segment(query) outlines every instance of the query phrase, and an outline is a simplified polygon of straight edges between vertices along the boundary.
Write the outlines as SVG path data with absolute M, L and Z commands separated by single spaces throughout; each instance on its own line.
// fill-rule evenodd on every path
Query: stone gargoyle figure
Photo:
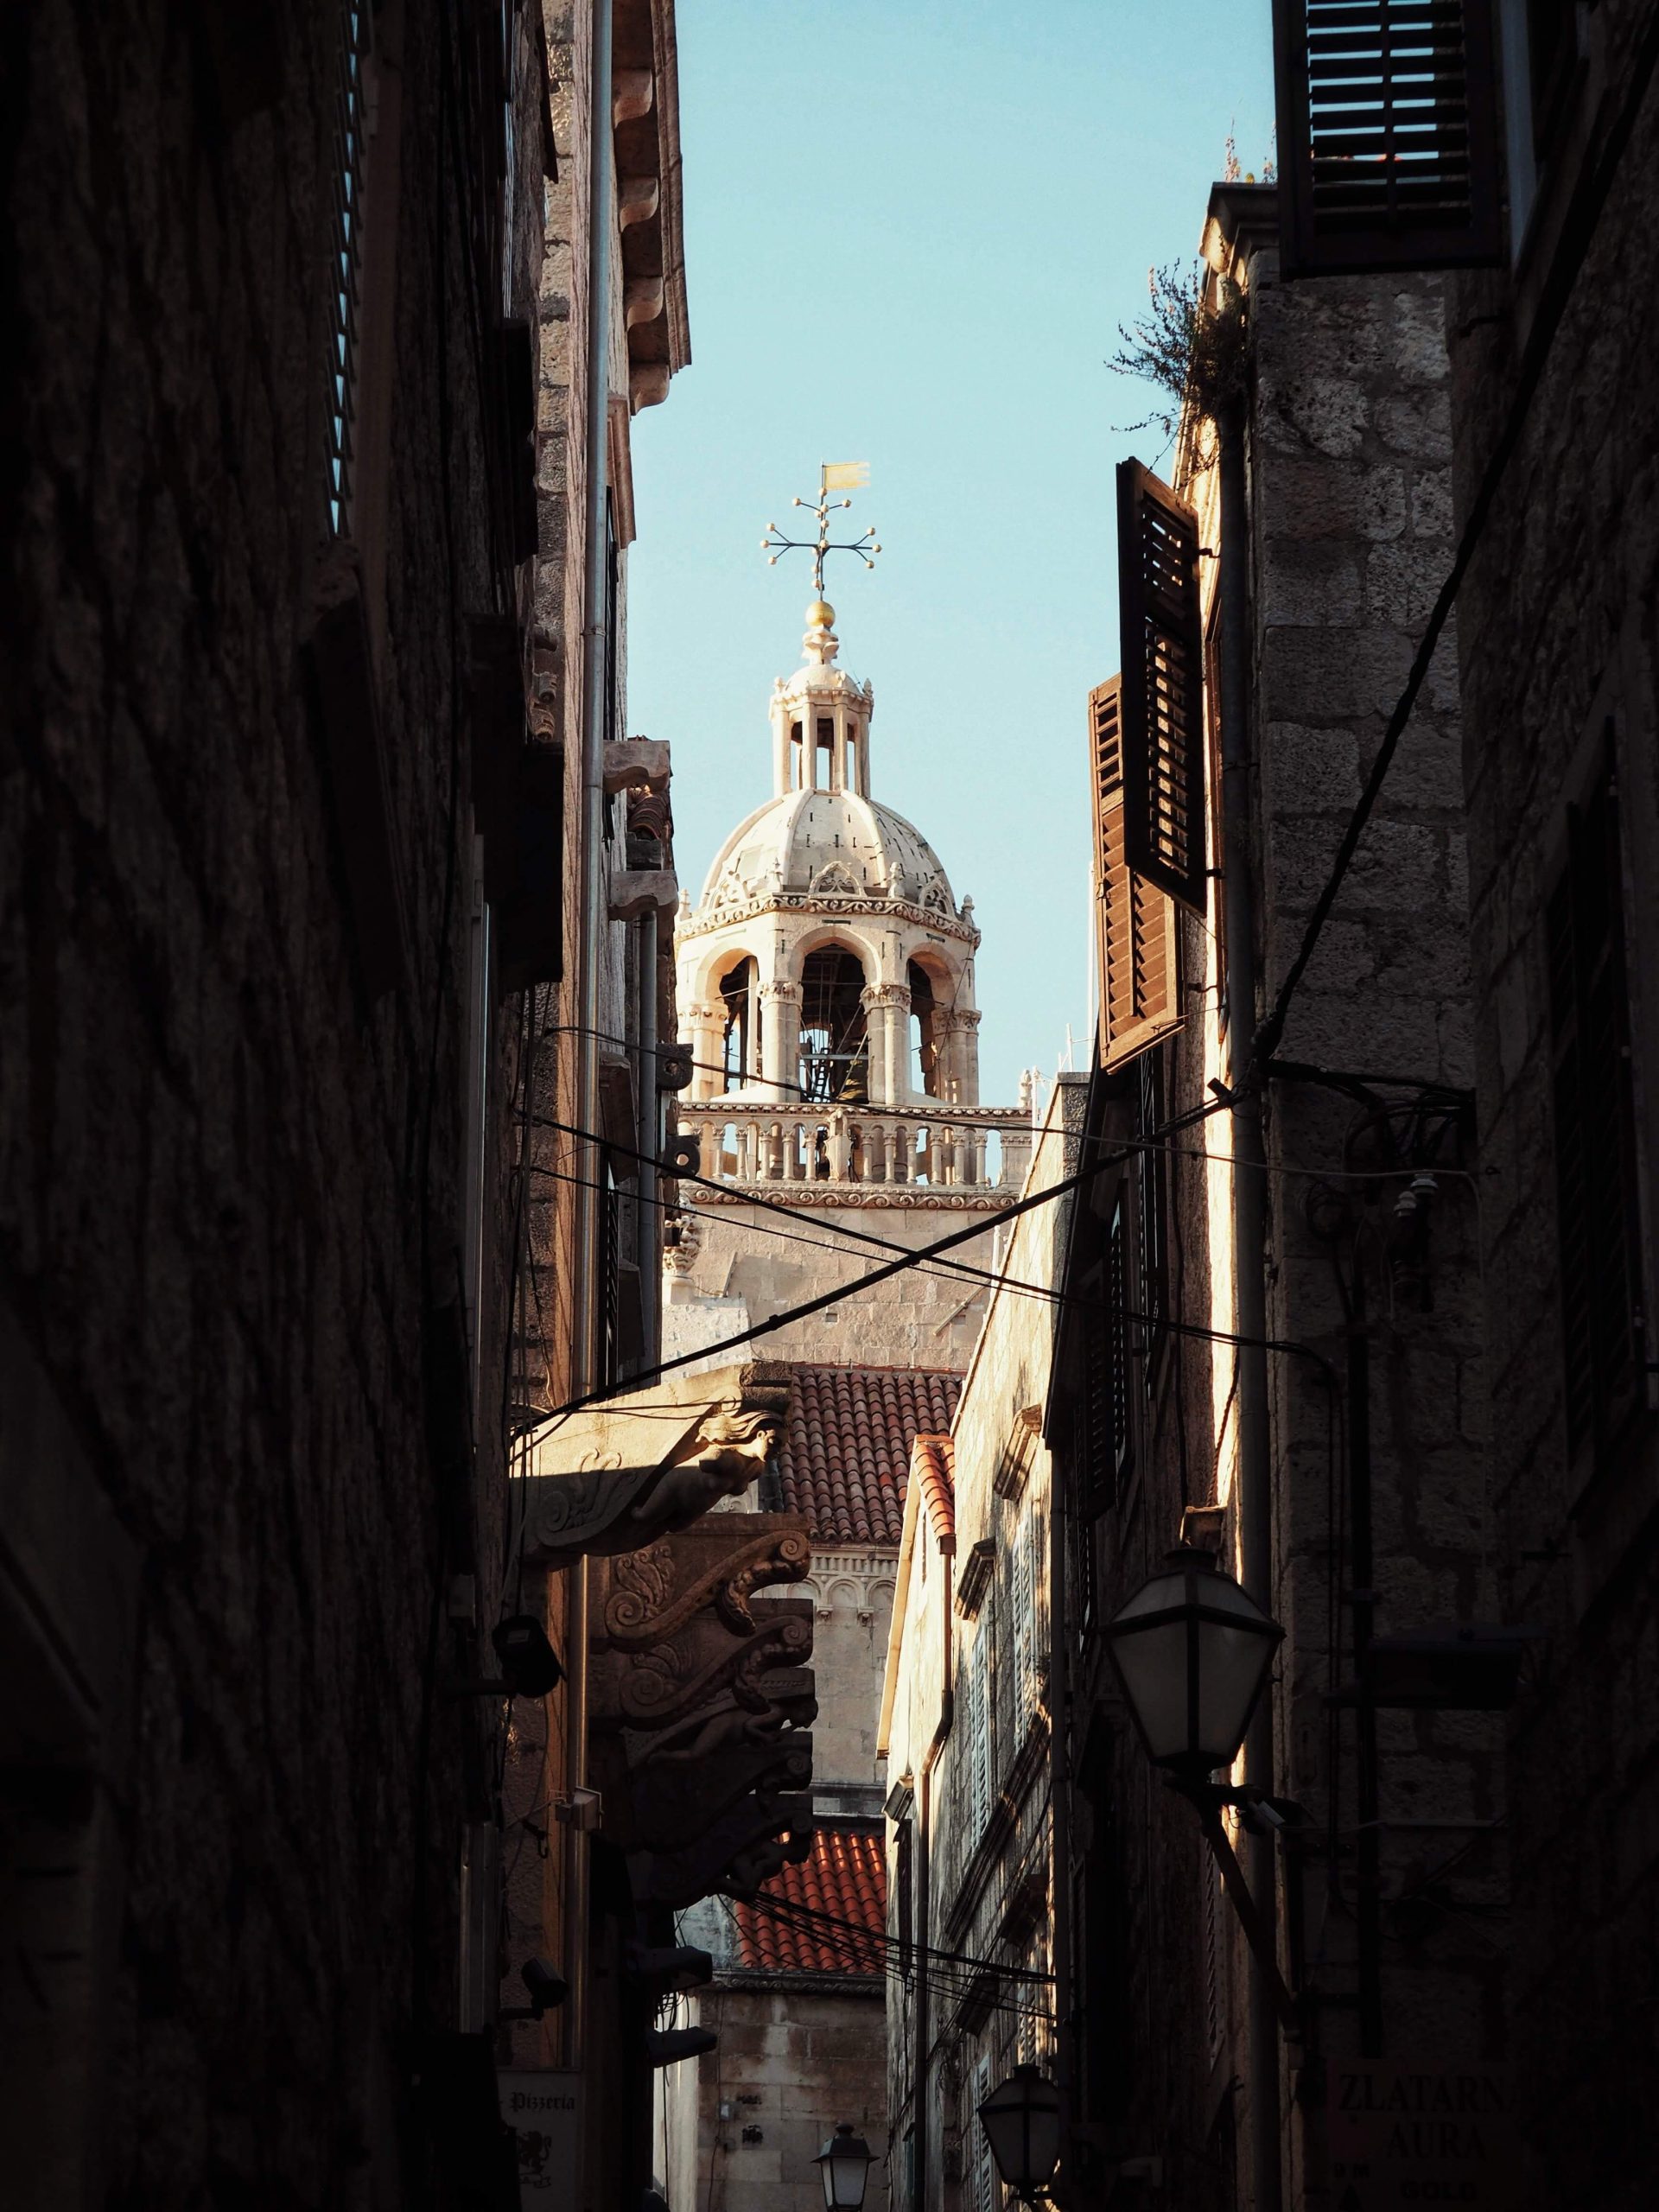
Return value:
M 753 1368 L 734 1366 L 690 1377 L 671 1377 L 645 1390 L 606 1402 L 551 1424 L 537 1444 L 525 1518 L 525 1556 L 550 1567 L 563 1567 L 581 1556 L 627 1553 L 691 1524 L 721 1500 L 741 1495 L 764 1470 L 781 1422 L 784 1391 L 755 1382 Z

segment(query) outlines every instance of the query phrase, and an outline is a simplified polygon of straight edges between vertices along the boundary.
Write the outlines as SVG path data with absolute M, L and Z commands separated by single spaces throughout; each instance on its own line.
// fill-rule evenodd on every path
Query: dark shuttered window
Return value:
M 1205 794 L 1207 739 L 1203 720 L 1202 636 L 1198 573 L 1198 533 L 1193 512 L 1138 461 L 1122 462 L 1117 472 L 1123 780 L 1126 857 L 1130 868 L 1203 918 L 1207 911 Z
M 1644 1359 L 1632 1089 L 1622 928 L 1622 882 L 1616 790 L 1610 772 L 1605 773 L 1586 805 L 1569 810 L 1567 861 L 1547 907 L 1560 1262 L 1567 1435 L 1573 1454 L 1611 1446 L 1644 1395 Z
M 1288 276 L 1472 266 L 1498 261 L 1502 243 L 1491 0 L 1277 0 L 1274 16 L 1282 270 Z
M 1090 695 L 1090 725 L 1093 781 L 1097 981 L 1102 1065 L 1110 1070 L 1130 1060 L 1179 1023 L 1175 907 L 1165 893 L 1131 868 L 1126 853 L 1123 730 L 1120 678 L 1114 677 Z

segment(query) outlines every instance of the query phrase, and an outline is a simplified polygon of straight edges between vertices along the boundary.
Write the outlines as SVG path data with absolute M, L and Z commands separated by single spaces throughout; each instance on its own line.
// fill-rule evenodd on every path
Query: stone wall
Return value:
M 397 2037 L 480 2016 L 481 1951 L 463 1939 L 462 1857 L 491 1809 L 488 1709 L 440 1695 L 442 1675 L 483 1671 L 474 1624 L 496 1618 L 503 1484 L 499 1377 L 518 1027 L 503 1019 L 481 1162 L 483 1323 L 472 1346 L 462 1300 L 467 1031 L 467 621 L 512 601 L 490 499 L 493 417 L 466 215 L 491 173 L 447 12 L 416 0 L 379 11 L 383 131 L 372 156 L 359 496 L 395 920 L 365 912 L 337 753 L 310 653 L 323 562 L 331 137 L 344 9 L 228 11 L 167 3 L 128 16 L 60 0 L 9 17 L 5 414 L 21 440 L 7 466 L 5 728 L 0 755 L 0 1305 L 5 1325 L 0 1560 L 7 1649 L 3 1759 L 39 1780 L 27 1825 L 5 1830 L 4 2134 L 24 2202 L 178 2204 L 219 2196 L 390 2204 L 425 2151 L 399 2100 Z M 10 1877 L 45 1855 L 67 1866 L 66 1942 Z M 518 204 L 539 205 L 540 80 L 518 82 Z M 390 982 L 370 973 L 369 926 L 392 940 Z
M 694 2192 L 670 2202 L 699 2207 L 699 2212 L 823 2212 L 823 2190 L 815 2159 L 840 2122 L 849 2120 L 881 2160 L 887 2152 L 882 1980 L 728 1972 L 690 2000 L 696 2022 L 719 2033 L 719 2051 L 701 2064 Z M 870 2169 L 866 2199 L 868 2212 L 880 2212 L 886 2198 L 887 2171 L 880 2164 Z
M 1659 608 L 1659 415 L 1643 263 L 1659 171 L 1659 102 L 1649 83 L 1459 600 L 1480 1111 L 1483 1249 L 1491 1336 L 1490 1414 L 1505 1615 L 1547 1632 L 1510 1737 L 1510 1822 L 1516 1891 L 1510 1990 L 1510 2044 L 1551 2206 L 1635 2207 L 1646 2194 L 1651 2160 L 1643 2120 L 1658 2090 L 1649 1965 L 1659 1942 L 1659 1450 L 1649 1398 L 1614 1452 L 1573 1454 L 1566 1440 L 1545 906 L 1566 859 L 1568 807 L 1582 804 L 1611 735 L 1623 845 L 1625 947 L 1643 1221 L 1641 1300 L 1650 1301 L 1659 1020 L 1650 951 L 1659 937 L 1659 774 L 1655 677 Z M 1452 399 L 1459 514 L 1465 514 L 1511 404 L 1557 255 L 1581 251 L 1561 231 L 1586 156 L 1599 158 L 1635 79 L 1630 55 L 1651 15 L 1632 0 L 1609 0 L 1585 22 L 1589 49 L 1565 110 L 1560 140 L 1514 268 L 1459 279 L 1452 294 Z

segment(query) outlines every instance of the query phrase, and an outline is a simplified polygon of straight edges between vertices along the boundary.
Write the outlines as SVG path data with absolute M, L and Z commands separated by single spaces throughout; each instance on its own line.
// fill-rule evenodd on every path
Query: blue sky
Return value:
M 800 553 L 767 567 L 759 540 L 828 460 L 868 460 L 873 480 L 848 519 L 876 524 L 885 553 L 869 574 L 843 555 L 829 564 L 845 666 L 875 685 L 871 791 L 922 829 L 984 931 L 978 966 L 983 1096 L 1011 1103 L 1022 1065 L 1054 1071 L 1070 1022 L 1083 1064 L 1089 1015 L 1086 691 L 1117 666 L 1112 467 L 1130 451 L 1155 465 L 1160 434 L 1114 431 L 1146 414 L 1148 395 L 1103 365 L 1145 302 L 1147 266 L 1192 257 L 1230 129 L 1245 169 L 1258 169 L 1272 147 L 1268 1 L 1031 0 L 1022 8 L 975 0 L 682 0 L 677 9 L 691 365 L 633 425 L 638 534 L 630 569 L 630 728 L 673 742 L 677 865 L 695 897 L 723 835 L 770 791 L 767 701 L 773 677 L 796 666 L 810 569 Z

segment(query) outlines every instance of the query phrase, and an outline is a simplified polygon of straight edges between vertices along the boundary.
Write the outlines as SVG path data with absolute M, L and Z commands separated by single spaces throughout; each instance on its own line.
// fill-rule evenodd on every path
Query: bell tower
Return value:
M 872 794 L 873 687 L 841 666 L 836 611 L 821 594 L 825 555 L 879 552 L 873 531 L 846 545 L 830 541 L 828 482 L 813 505 L 817 539 L 791 542 L 773 527 L 766 542 L 773 559 L 797 545 L 812 554 L 818 594 L 807 607 L 800 666 L 774 683 L 770 702 L 771 796 L 737 824 L 715 857 L 696 906 L 683 897 L 676 931 L 678 1001 L 695 1070 L 679 1110 L 682 1131 L 697 1140 L 702 1181 L 679 1185 L 680 1211 L 671 1224 L 664 1346 L 690 1351 L 859 1275 L 882 1255 L 870 1241 L 913 1249 L 944 1232 L 944 1213 L 992 1212 L 1019 1192 L 1031 1142 L 1029 1116 L 1020 1107 L 987 1108 L 980 1102 L 975 958 L 980 938 L 970 899 L 957 899 L 941 861 L 922 832 Z M 772 1339 L 782 1357 L 945 1367 L 965 1364 L 983 1300 L 982 1286 L 945 1269 L 914 1269 Z M 960 1255 L 988 1266 L 989 1238 Z

